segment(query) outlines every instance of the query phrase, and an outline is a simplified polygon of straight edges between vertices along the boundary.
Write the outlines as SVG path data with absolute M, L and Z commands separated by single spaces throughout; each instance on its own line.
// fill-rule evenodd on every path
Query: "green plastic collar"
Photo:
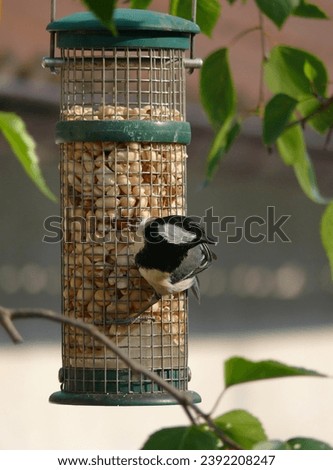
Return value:
M 189 144 L 191 140 L 191 128 L 189 122 L 178 122 L 168 121 L 164 122 L 148 121 L 134 121 L 130 120 L 116 121 L 59 121 L 56 126 L 56 144 L 68 142 L 89 142 L 104 141 L 113 142 L 145 142 L 168 143 Z
M 57 46 L 61 48 L 111 48 L 116 47 L 163 48 L 186 49 L 190 48 L 190 35 L 200 33 L 199 26 L 188 20 L 166 14 L 151 11 L 132 9 L 116 9 L 114 15 L 114 21 L 119 34 L 115 37 L 91 12 L 76 13 L 54 21 L 47 26 L 48 32 L 57 32 Z

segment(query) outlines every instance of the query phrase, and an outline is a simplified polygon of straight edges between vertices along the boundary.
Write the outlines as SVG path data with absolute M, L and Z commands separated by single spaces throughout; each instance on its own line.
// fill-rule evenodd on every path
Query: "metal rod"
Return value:
M 197 4 L 197 0 L 192 0 L 192 22 L 196 23 L 196 18 Z
M 51 22 L 55 20 L 56 14 L 56 0 L 51 0 L 51 18 L 50 16 Z
M 192 0 L 192 7 L 191 16 L 192 22 L 196 23 L 196 16 L 197 4 L 197 0 Z M 195 35 L 191 33 L 190 55 L 190 58 L 193 59 L 194 57 L 194 39 Z
M 53 32 L 51 32 L 50 39 L 50 57 L 53 58 L 55 57 L 55 33 Z M 52 23 L 55 19 L 56 15 L 56 0 L 51 0 L 51 5 L 50 20 Z
M 55 36 L 56 38 L 55 32 L 51 32 L 50 35 L 50 58 L 51 60 L 55 58 Z M 50 19 L 52 23 L 55 20 L 56 14 L 56 0 L 51 0 L 51 6 Z M 54 65 L 55 64 L 52 64 L 50 60 L 49 65 L 46 65 L 46 63 L 44 59 L 43 61 L 43 67 L 50 67 L 50 68 L 51 73 L 56 73 L 56 69 Z
M 56 70 L 54 69 L 58 68 L 62 67 L 65 63 L 64 59 L 60 58 L 50 57 L 43 57 L 42 62 L 42 67 L 45 68 L 50 68 L 51 71 Z
M 185 68 L 192 69 L 192 72 L 189 73 L 193 73 L 193 69 L 199 69 L 201 68 L 203 64 L 203 60 L 200 58 L 185 58 L 184 61 L 184 66 Z
M 195 34 L 191 34 L 190 41 L 190 59 L 185 59 L 184 64 L 185 68 L 188 68 L 188 73 L 191 74 L 193 73 L 194 69 L 199 68 L 203 67 L 202 66 L 203 61 L 200 59 L 195 59 L 194 56 L 194 48 Z M 197 4 L 197 0 L 192 0 L 191 20 L 195 23 L 196 22 Z

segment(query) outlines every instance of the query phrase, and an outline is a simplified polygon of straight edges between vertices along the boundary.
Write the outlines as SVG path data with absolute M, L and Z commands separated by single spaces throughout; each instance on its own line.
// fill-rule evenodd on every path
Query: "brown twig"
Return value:
M 330 107 L 333 103 L 333 94 L 332 96 L 326 99 L 321 105 L 308 115 L 299 119 L 290 122 L 286 127 L 286 129 L 287 129 L 296 125 L 301 125 L 303 128 L 306 123 L 306 122 L 314 117 L 318 114 Z
M 0 323 L 8 334 L 12 341 L 16 344 L 23 342 L 23 339 L 12 321 L 12 311 L 4 307 L 0 307 Z
M 331 140 L 333 133 L 333 127 L 331 127 L 328 132 L 326 136 L 324 147 L 324 150 L 327 150 Z
M 265 101 L 264 82 L 264 63 L 267 57 L 266 54 L 265 29 L 264 31 L 264 19 L 263 14 L 259 10 L 259 25 L 260 37 L 261 55 L 260 74 L 259 83 L 259 87 L 258 110 L 260 116 L 264 106 Z
M 220 393 L 217 398 L 209 414 L 211 417 L 215 412 L 221 401 L 227 389 L 225 387 Z
M 256 25 L 256 26 L 251 27 L 242 31 L 237 34 L 230 40 L 229 47 L 231 47 L 233 46 L 241 39 L 252 32 L 256 31 L 260 29 L 260 26 Z
M 175 388 L 155 373 L 146 369 L 138 362 L 131 359 L 118 347 L 108 338 L 93 325 L 84 322 L 80 320 L 60 315 L 48 309 L 10 309 L 0 306 L 0 322 L 14 343 L 18 343 L 24 341 L 15 326 L 12 320 L 19 319 L 40 318 L 63 324 L 67 324 L 80 329 L 86 332 L 104 345 L 120 358 L 127 366 L 135 372 L 143 375 L 154 382 L 173 397 L 182 406 L 192 425 L 196 425 L 198 418 L 202 418 L 209 428 L 231 449 L 240 449 L 237 443 L 231 439 L 219 428 L 215 424 L 211 417 L 205 413 L 190 400 L 186 393 Z

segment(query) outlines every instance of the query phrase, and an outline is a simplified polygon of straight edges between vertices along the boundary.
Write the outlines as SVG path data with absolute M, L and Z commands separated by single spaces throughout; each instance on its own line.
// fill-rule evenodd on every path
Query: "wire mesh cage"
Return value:
M 61 95 L 60 118 L 56 128 L 56 140 L 60 145 L 61 210 L 63 219 L 62 272 L 63 315 L 94 325 L 129 356 L 182 391 L 188 391 L 188 303 L 186 294 L 164 296 L 162 300 L 147 309 L 141 317 L 135 319 L 135 314 L 143 309 L 153 294 L 153 290 L 141 276 L 133 260 L 137 243 L 136 225 L 141 219 L 186 213 L 186 145 L 190 140 L 190 127 L 186 121 L 185 98 L 185 53 L 192 35 L 199 31 L 193 22 L 157 13 L 126 9 L 116 11 L 115 20 L 119 35 L 114 37 L 90 13 L 73 15 L 52 22 L 47 29 L 56 36 L 62 57 L 56 61 L 61 70 Z M 136 374 L 115 354 L 79 328 L 65 324 L 63 328 L 62 367 L 60 372 L 61 390 L 49 398 L 56 403 L 121 405 L 171 404 L 175 401 L 155 383 L 140 374 Z M 194 392 L 188 392 L 195 402 L 201 398 Z

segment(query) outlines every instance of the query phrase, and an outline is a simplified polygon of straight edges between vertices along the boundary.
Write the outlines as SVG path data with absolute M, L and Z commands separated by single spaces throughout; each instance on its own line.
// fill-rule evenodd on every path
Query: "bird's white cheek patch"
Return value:
M 185 244 L 185 245 L 191 242 L 196 238 L 196 234 L 188 231 L 180 227 L 168 223 L 168 224 L 159 225 L 158 230 L 159 234 L 168 242 L 172 244 L 180 245 Z

